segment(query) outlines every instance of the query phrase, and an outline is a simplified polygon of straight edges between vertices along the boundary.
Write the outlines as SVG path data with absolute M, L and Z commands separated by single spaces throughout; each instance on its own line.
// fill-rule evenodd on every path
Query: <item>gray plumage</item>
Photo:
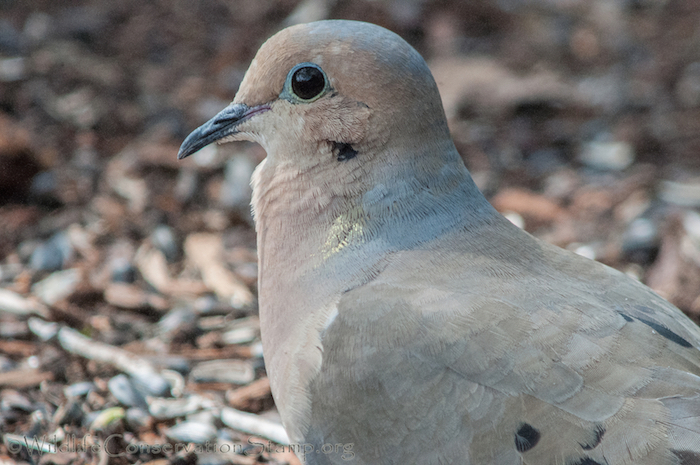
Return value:
M 345 445 L 331 453 L 299 454 L 309 464 L 532 464 L 545 465 L 700 464 L 700 329 L 681 312 L 641 284 L 612 269 L 537 240 L 509 223 L 489 205 L 472 181 L 451 140 L 435 83 L 422 57 L 397 35 L 374 25 L 349 21 L 325 21 L 287 28 L 269 39 L 257 54 L 232 105 L 188 137 L 180 151 L 181 158 L 216 140 L 252 140 L 261 143 L 269 155 L 255 172 L 253 203 L 258 238 L 260 315 L 265 358 L 273 393 L 292 443 Z

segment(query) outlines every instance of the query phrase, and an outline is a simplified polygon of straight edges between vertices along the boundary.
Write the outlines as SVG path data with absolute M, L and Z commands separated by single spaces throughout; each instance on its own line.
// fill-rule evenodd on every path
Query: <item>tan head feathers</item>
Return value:
M 264 114 L 274 107 L 277 112 L 299 116 L 308 120 L 304 126 L 290 128 L 304 133 L 304 139 L 318 142 L 326 140 L 344 143 L 363 143 L 366 137 L 387 139 L 397 132 L 417 133 L 429 128 L 440 132 L 440 137 L 449 137 L 437 87 L 423 58 L 399 36 L 381 27 L 367 23 L 337 20 L 298 25 L 282 30 L 262 45 L 245 76 L 232 105 L 211 121 L 190 136 L 182 146 L 179 157 L 184 158 L 208 143 L 223 139 L 229 140 L 250 139 L 260 142 L 266 149 L 276 139 L 284 139 L 287 145 L 295 134 L 284 134 L 284 129 L 272 122 L 254 124 L 251 120 L 270 116 Z M 370 116 L 377 127 L 370 134 L 366 128 Z

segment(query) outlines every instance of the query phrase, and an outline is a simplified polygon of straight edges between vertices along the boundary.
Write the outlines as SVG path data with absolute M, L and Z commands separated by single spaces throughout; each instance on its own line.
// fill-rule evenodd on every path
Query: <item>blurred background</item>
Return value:
M 297 463 L 291 453 L 250 447 L 250 433 L 275 440 L 276 416 L 261 358 L 257 319 L 255 239 L 249 209 L 249 175 L 266 154 L 259 146 L 241 143 L 209 147 L 183 162 L 176 161 L 177 148 L 187 134 L 226 106 L 233 98 L 250 61 L 264 40 L 287 25 L 329 18 L 357 19 L 376 23 L 400 34 L 426 58 L 438 83 L 455 142 L 473 176 L 492 203 L 512 221 L 537 236 L 621 270 L 642 281 L 700 322 L 700 4 L 695 0 L 280 0 L 276 1 L 190 0 L 0 0 L 0 434 L 0 460 L 34 463 Z M 22 437 L 52 435 L 56 444 L 87 437 L 97 444 L 116 433 L 115 450 L 124 452 L 129 444 L 217 444 L 213 451 L 166 452 L 147 448 L 115 456 L 101 448 L 40 455 L 41 446 L 16 445 Z M 247 431 L 233 419 L 238 410 L 259 414 L 263 430 Z

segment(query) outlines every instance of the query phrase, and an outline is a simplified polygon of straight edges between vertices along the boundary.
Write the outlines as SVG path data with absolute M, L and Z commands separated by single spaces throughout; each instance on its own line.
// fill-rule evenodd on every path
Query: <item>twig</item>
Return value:
M 249 384 L 229 392 L 226 395 L 226 399 L 229 405 L 235 408 L 240 408 L 249 406 L 253 402 L 261 400 L 270 396 L 271 394 L 270 383 L 268 378 L 264 377 Z
M 153 366 L 146 360 L 119 348 L 93 340 L 68 327 L 63 327 L 58 332 L 58 341 L 65 350 L 89 359 L 112 365 L 140 381 L 144 383 L 145 387 L 154 395 L 164 395 L 170 387 L 167 381 L 159 375 Z
M 8 371 L 0 374 L 0 387 L 10 387 L 18 389 L 23 389 L 39 385 L 42 381 L 53 380 L 53 375 L 51 372 L 41 371 L 34 369 L 17 369 L 19 370 Z
M 289 440 L 288 435 L 281 424 L 262 418 L 257 415 L 236 410 L 225 406 L 221 411 L 221 421 L 228 426 L 235 429 L 251 434 L 263 437 L 282 445 L 289 445 Z

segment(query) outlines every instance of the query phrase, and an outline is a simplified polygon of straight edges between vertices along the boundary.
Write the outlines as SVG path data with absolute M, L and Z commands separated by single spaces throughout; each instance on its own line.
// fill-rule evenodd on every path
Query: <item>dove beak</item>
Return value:
M 238 133 L 238 126 L 253 116 L 270 110 L 270 105 L 261 105 L 252 107 L 239 103 L 233 103 L 220 112 L 207 122 L 195 130 L 185 139 L 180 148 L 178 155 L 178 159 L 182 159 L 198 151 L 209 144 Z

